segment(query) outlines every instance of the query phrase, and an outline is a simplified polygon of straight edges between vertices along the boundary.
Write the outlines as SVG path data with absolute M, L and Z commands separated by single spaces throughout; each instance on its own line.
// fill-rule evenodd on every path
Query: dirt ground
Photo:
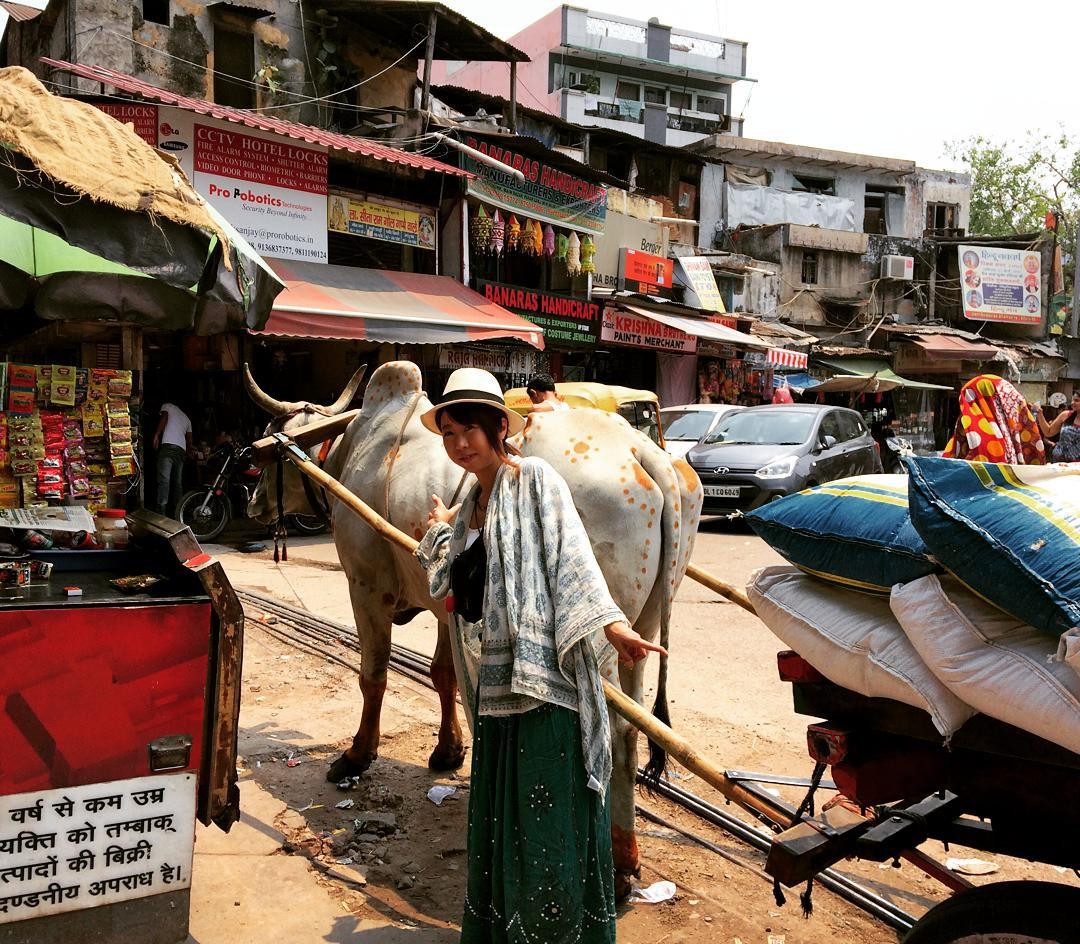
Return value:
M 278 825 L 288 837 L 282 853 L 306 857 L 330 894 L 356 919 L 381 919 L 403 930 L 402 940 L 455 942 L 464 890 L 468 765 L 456 776 L 435 776 L 425 766 L 436 735 L 438 711 L 434 692 L 392 672 L 383 711 L 380 757 L 365 776 L 345 791 L 325 781 L 326 766 L 347 744 L 358 723 L 361 701 L 354 672 L 273 638 L 274 620 L 251 606 L 246 637 L 240 744 L 242 778 L 253 780 L 288 805 Z M 639 817 L 643 887 L 665 878 L 677 884 L 676 897 L 660 905 L 625 905 L 618 920 L 618 940 L 632 944 L 719 941 L 770 944 L 835 941 L 869 944 L 897 941 L 896 932 L 818 886 L 811 917 L 803 919 L 796 889 L 789 890 L 785 906 L 776 906 L 761 854 L 660 798 L 642 796 L 640 806 L 722 848 L 723 855 L 702 848 L 679 833 Z M 792 713 L 789 687 L 776 678 L 775 653 L 783 647 L 757 619 L 688 580 L 680 590 L 673 619 L 670 691 L 673 726 L 724 768 L 808 777 L 812 766 L 804 750 L 807 719 Z M 344 580 L 328 537 L 290 543 L 290 563 L 275 565 L 268 554 L 221 554 L 236 587 L 270 595 L 336 621 L 351 624 Z M 726 580 L 741 586 L 755 568 L 780 561 L 757 537 L 737 527 L 706 522 L 699 533 L 694 562 Z M 948 894 L 942 886 L 912 866 L 851 861 L 838 869 L 908 912 L 918 915 Z M 1067 880 L 1058 870 L 953 847 L 947 855 L 992 860 L 1000 871 L 974 882 L 1012 878 Z M 398 643 L 429 654 L 434 648 L 434 620 L 426 613 L 393 634 Z M 675 766 L 676 784 L 722 806 L 724 800 L 700 780 Z M 452 786 L 456 791 L 438 807 L 426 797 L 432 785 Z M 797 804 L 802 789 L 781 787 L 782 797 Z M 923 847 L 943 862 L 944 850 Z

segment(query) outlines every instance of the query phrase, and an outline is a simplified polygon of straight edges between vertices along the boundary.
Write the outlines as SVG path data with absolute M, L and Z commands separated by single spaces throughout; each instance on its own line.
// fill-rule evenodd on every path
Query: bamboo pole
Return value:
M 686 575 L 753 614 L 757 615 L 752 604 L 744 591 L 723 581 L 690 562 L 685 571 Z
M 669 727 L 658 720 L 620 690 L 604 679 L 605 697 L 612 708 L 675 758 L 684 766 L 715 788 L 728 799 L 747 809 L 764 815 L 776 821 L 785 822 L 787 817 L 784 811 L 743 788 L 739 783 L 728 778 L 722 769 Z M 320 468 L 301 450 L 294 448 L 287 451 L 288 457 L 301 472 L 322 486 L 356 513 L 385 539 L 413 554 L 419 543 L 384 519 L 350 490 Z M 745 594 L 701 571 L 708 580 L 702 582 L 753 612 Z

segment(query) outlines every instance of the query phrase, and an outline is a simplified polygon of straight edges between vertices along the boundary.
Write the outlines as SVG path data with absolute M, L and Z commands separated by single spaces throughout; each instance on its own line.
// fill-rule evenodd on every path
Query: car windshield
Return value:
M 671 440 L 700 440 L 709 429 L 710 424 L 716 415 L 715 411 L 687 410 L 662 413 L 664 424 L 665 438 Z
M 795 445 L 804 443 L 809 439 L 815 420 L 815 414 L 781 408 L 774 410 L 764 411 L 746 410 L 726 416 L 705 442 L 713 443 L 772 445 Z

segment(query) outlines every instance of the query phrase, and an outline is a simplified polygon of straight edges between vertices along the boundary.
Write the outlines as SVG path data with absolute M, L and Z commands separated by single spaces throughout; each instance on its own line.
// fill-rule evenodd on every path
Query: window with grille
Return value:
M 818 278 L 818 253 L 810 251 L 804 251 L 802 254 L 801 269 L 801 282 L 804 284 L 817 284 Z

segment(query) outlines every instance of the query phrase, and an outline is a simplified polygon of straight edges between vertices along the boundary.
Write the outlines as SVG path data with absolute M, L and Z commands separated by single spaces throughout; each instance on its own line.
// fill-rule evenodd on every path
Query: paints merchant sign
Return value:
M 462 154 L 462 167 L 477 176 L 468 183 L 469 194 L 506 212 L 583 232 L 602 234 L 606 215 L 607 189 L 516 151 L 470 137 L 465 140 L 468 145 L 522 173 L 526 179 L 522 183 L 511 174 Z
M 488 300 L 522 316 L 543 328 L 545 344 L 565 347 L 595 346 L 600 330 L 600 305 L 586 300 L 482 280 L 477 280 L 477 289 Z

